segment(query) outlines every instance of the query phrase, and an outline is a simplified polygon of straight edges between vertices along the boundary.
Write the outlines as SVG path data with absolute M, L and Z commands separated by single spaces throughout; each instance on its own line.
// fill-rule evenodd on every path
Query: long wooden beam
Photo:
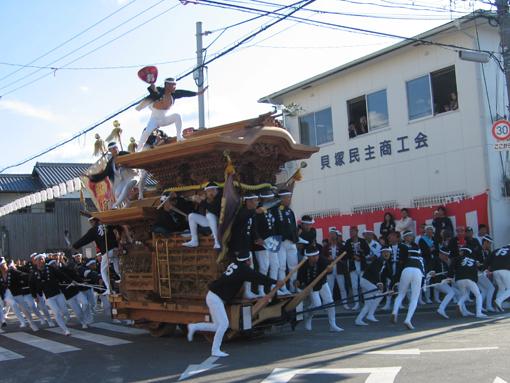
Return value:
M 304 289 L 299 293 L 293 297 L 291 301 L 285 306 L 285 310 L 288 312 L 295 309 L 299 303 L 303 301 L 310 293 L 312 290 L 322 278 L 331 271 L 336 264 L 347 254 L 344 252 L 334 260 L 332 262 L 328 267 L 324 270 Z

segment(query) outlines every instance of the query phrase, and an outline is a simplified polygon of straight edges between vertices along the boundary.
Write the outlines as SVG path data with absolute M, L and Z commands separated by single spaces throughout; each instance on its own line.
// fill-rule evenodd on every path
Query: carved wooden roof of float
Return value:
M 226 160 L 223 153 L 228 152 L 241 182 L 252 184 L 257 184 L 267 182 L 274 183 L 276 175 L 283 164 L 289 161 L 308 158 L 320 149 L 295 143 L 292 137 L 271 114 L 265 114 L 253 119 L 245 120 L 197 132 L 180 142 L 165 144 L 146 151 L 126 155 L 118 158 L 117 164 L 134 168 L 142 168 L 148 170 L 158 182 L 160 187 L 164 188 L 176 186 L 196 185 L 205 181 L 223 181 Z

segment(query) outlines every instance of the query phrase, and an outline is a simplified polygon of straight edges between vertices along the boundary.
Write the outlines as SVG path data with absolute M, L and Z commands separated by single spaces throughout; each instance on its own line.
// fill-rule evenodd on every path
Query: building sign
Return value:
M 420 132 L 415 137 L 401 136 L 393 140 L 384 140 L 377 143 L 371 144 L 361 147 L 353 147 L 347 150 L 335 152 L 333 155 L 327 154 L 321 156 L 320 161 L 321 171 L 327 168 L 348 166 L 365 161 L 370 161 L 379 158 L 397 156 L 403 153 L 415 150 L 420 150 L 429 147 L 427 134 Z
M 375 211 L 370 213 L 350 214 L 341 214 L 329 216 L 319 216 L 314 218 L 316 222 L 315 226 L 326 238 L 330 227 L 335 227 L 343 233 L 344 241 L 349 237 L 349 230 L 350 226 L 357 226 L 360 231 L 369 230 L 373 230 L 379 237 L 380 227 L 383 221 L 384 213 L 389 212 L 393 214 L 396 219 L 400 219 L 401 215 L 399 209 L 386 209 Z M 488 224 L 488 194 L 485 193 L 463 200 L 457 202 L 449 203 L 444 205 L 448 215 L 452 221 L 454 227 L 461 226 L 470 226 L 477 232 L 478 224 Z M 415 234 L 421 224 L 431 224 L 434 212 L 438 206 L 430 206 L 432 207 L 412 208 L 409 209 L 410 216 L 413 220 L 415 225 Z

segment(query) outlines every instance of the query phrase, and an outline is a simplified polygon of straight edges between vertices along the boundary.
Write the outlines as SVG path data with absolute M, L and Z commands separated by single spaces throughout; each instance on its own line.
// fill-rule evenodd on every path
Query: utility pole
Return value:
M 199 94 L 198 97 L 199 126 L 199 129 L 205 129 L 205 114 L 204 95 L 200 92 L 203 92 L 204 86 L 204 79 L 203 56 L 203 46 L 202 39 L 203 35 L 202 30 L 202 22 L 196 22 L 196 38 L 197 68 L 194 74 L 194 80 L 197 85 Z
M 496 4 L 498 17 L 499 29 L 502 50 L 503 60 L 503 64 L 505 73 L 507 92 L 508 100 L 510 100 L 510 22 L 509 7 L 508 0 L 496 0 Z M 510 105 L 507 105 L 507 112 L 510 112 Z

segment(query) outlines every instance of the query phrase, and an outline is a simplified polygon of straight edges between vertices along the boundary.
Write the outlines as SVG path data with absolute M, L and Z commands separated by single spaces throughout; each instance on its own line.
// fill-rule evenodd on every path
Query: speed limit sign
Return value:
M 499 141 L 504 141 L 509 139 L 510 137 L 510 122 L 506 120 L 498 120 L 493 123 L 492 130 L 492 134 L 495 139 Z

